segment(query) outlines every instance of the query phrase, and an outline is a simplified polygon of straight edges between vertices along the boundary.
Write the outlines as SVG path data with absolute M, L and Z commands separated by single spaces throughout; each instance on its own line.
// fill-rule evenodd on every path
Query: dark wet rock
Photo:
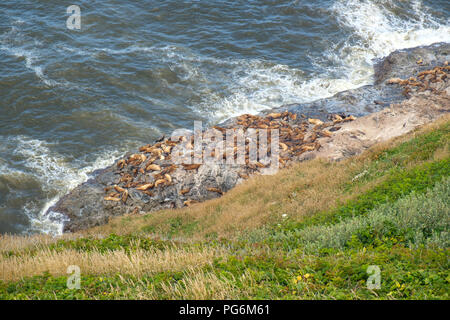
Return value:
M 116 170 L 117 163 L 108 169 L 101 172 L 93 178 L 73 190 L 67 195 L 60 199 L 56 205 L 48 210 L 62 213 L 70 219 L 64 226 L 64 232 L 72 232 L 107 223 L 110 217 L 131 213 L 141 213 L 164 209 L 179 208 L 184 206 L 187 200 L 201 201 L 216 198 L 219 194 L 207 190 L 207 187 L 213 187 L 225 192 L 233 188 L 240 179 L 238 175 L 240 167 L 230 167 L 223 164 L 204 164 L 195 171 L 187 171 L 179 167 L 171 174 L 172 184 L 155 187 L 149 190 L 153 195 L 146 194 L 133 188 L 126 189 L 128 193 L 127 201 L 108 201 L 104 199 L 107 194 L 104 189 L 118 185 L 118 178 L 111 171 Z M 181 190 L 190 190 L 182 196 Z M 130 166 L 130 170 L 134 167 Z
M 224 150 L 230 150 L 235 156 L 234 141 L 232 146 L 225 147 L 219 157 L 222 161 L 210 160 L 206 159 L 198 166 L 188 164 L 183 161 L 174 161 L 171 148 L 179 147 L 184 152 L 188 153 L 192 151 L 192 135 L 188 132 L 184 132 L 184 140 L 177 139 L 173 140 L 163 139 L 158 143 L 141 147 L 136 153 L 127 155 L 108 168 L 97 171 L 91 179 L 77 187 L 61 199 L 49 210 L 63 214 L 69 219 L 64 226 L 64 232 L 72 232 L 106 223 L 110 217 L 131 213 L 145 213 L 157 210 L 179 208 L 194 203 L 216 198 L 233 188 L 241 181 L 252 175 L 259 173 L 265 173 L 271 169 L 269 163 L 265 166 L 261 161 L 252 163 L 249 158 L 242 164 L 227 164 L 224 159 Z M 277 118 L 256 116 L 242 116 L 239 125 L 245 132 L 249 127 L 264 126 L 271 123 L 292 131 L 298 135 L 296 145 L 303 143 L 311 145 L 316 138 L 302 138 L 313 125 L 301 118 L 289 117 L 293 114 L 285 113 Z M 203 144 L 204 156 L 209 152 L 205 146 L 209 144 L 204 131 Z M 222 142 L 227 137 L 222 131 L 217 130 Z M 286 135 L 280 135 L 280 140 L 285 141 L 290 138 Z M 288 159 L 286 153 L 279 153 Z M 213 142 L 214 147 L 220 142 Z
M 429 46 L 425 46 L 395 51 L 374 65 L 375 73 L 375 85 L 382 85 L 387 80 L 391 78 L 400 78 L 405 79 L 425 70 L 431 69 L 437 66 L 442 66 L 445 62 L 450 60 L 450 43 L 439 43 Z
M 341 92 L 329 98 L 321 99 L 313 102 L 287 105 L 282 106 L 273 110 L 265 111 L 265 113 L 274 112 L 279 112 L 287 110 L 299 114 L 304 114 L 308 117 L 315 117 L 322 120 L 326 119 L 328 113 L 337 113 L 342 112 L 360 117 L 383 109 L 391 104 L 403 102 L 407 98 L 402 92 L 402 88 L 386 84 L 386 81 L 391 78 L 399 78 L 406 79 L 417 74 L 419 72 L 443 65 L 446 61 L 450 61 L 450 43 L 438 43 L 433 45 L 395 51 L 385 58 L 375 62 L 374 69 L 375 72 L 373 85 L 367 85 L 359 88 Z M 416 63 L 422 59 L 422 64 Z
M 243 180 L 242 175 L 246 176 L 260 172 L 257 170 L 251 170 L 244 165 L 231 166 L 221 163 L 207 163 L 194 170 L 186 170 L 180 165 L 171 169 L 172 162 L 168 159 L 157 159 L 152 163 L 161 167 L 161 171 L 146 171 L 150 155 L 147 154 L 146 160 L 141 163 L 129 163 L 121 168 L 120 162 L 129 159 L 133 154 L 129 153 L 110 167 L 94 172 L 91 179 L 77 187 L 58 201 L 49 211 L 58 212 L 65 215 L 68 219 L 64 226 L 64 232 L 72 232 L 107 223 L 110 217 L 131 213 L 141 213 L 170 208 L 179 208 L 191 203 L 219 197 L 223 192 L 227 192 Z M 306 140 L 301 143 L 313 144 L 314 140 L 311 125 L 304 125 L 308 118 L 318 118 L 325 122 L 330 119 L 330 114 L 339 114 L 344 118 L 349 114 L 360 116 L 382 110 L 390 105 L 399 103 L 407 99 L 401 86 L 386 84 L 387 79 L 396 77 L 404 79 L 415 75 L 420 71 L 440 65 L 449 60 L 450 44 L 441 43 L 430 46 L 397 51 L 375 64 L 374 85 L 369 85 L 339 93 L 332 97 L 308 103 L 286 105 L 263 112 L 260 116 L 265 117 L 270 113 L 279 113 L 288 111 L 297 115 L 297 119 L 289 124 L 300 130 L 307 127 L 309 131 L 305 131 Z M 146 192 L 137 190 L 140 186 L 165 179 L 161 185 L 151 188 Z M 238 126 L 238 118 L 234 118 L 220 124 L 221 127 L 230 128 Z M 339 132 L 339 126 L 334 126 L 329 130 Z M 302 155 L 302 159 L 310 158 L 307 152 Z M 164 175 L 167 171 L 170 176 L 170 181 Z M 353 154 L 353 150 L 348 149 L 349 155 Z M 423 61 L 420 65 L 416 61 Z M 187 130 L 185 136 L 190 134 Z M 125 182 L 127 175 L 129 180 Z M 119 191 L 115 190 L 118 185 Z M 318 149 L 320 145 L 315 144 Z M 117 200 L 106 200 L 108 198 Z

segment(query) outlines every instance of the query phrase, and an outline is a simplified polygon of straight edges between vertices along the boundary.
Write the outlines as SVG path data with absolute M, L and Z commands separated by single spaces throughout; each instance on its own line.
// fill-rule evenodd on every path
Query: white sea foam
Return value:
M 440 42 L 450 42 L 450 25 L 436 21 L 428 12 L 422 1 L 416 0 L 411 2 L 409 20 L 403 20 L 390 12 L 388 6 L 395 9 L 396 3 L 392 1 L 346 0 L 337 0 L 331 9 L 343 28 L 349 28 L 353 31 L 341 46 L 336 45 L 324 53 L 324 57 L 335 67 L 331 70 L 306 81 L 302 70 L 279 64 L 272 64 L 262 60 L 215 59 L 194 54 L 173 46 L 166 47 L 168 62 L 178 62 L 177 67 L 184 69 L 185 78 L 205 83 L 211 82 L 209 71 L 205 65 L 212 64 L 225 66 L 229 71 L 227 75 L 214 74 L 214 76 L 227 83 L 227 94 L 223 95 L 212 91 L 208 86 L 199 89 L 203 94 L 203 102 L 193 107 L 194 111 L 209 112 L 216 121 L 244 113 L 256 113 L 264 109 L 276 107 L 284 104 L 313 101 L 319 99 L 329 97 L 339 92 L 369 84 L 373 81 L 373 59 L 381 58 L 396 50 Z M 327 69 L 318 62 L 320 69 Z M 337 79 L 335 75 L 340 75 Z
M 279 65 L 266 68 L 263 62 L 254 62 L 244 67 L 247 71 L 242 72 L 238 69 L 231 72 L 234 77 L 235 84 L 233 94 L 222 99 L 213 99 L 212 107 L 215 111 L 215 115 L 221 118 L 245 112 L 254 112 L 266 108 L 278 106 L 282 104 L 311 101 L 331 96 L 339 92 L 369 84 L 373 81 L 373 65 L 374 59 L 383 57 L 396 50 L 423 45 L 429 45 L 436 42 L 450 42 L 450 25 L 446 24 L 441 24 L 430 15 L 421 1 L 412 1 L 411 8 L 414 12 L 413 19 L 406 21 L 402 20 L 389 12 L 387 6 L 395 7 L 395 3 L 391 1 L 345 0 L 338 0 L 332 8 L 342 26 L 352 29 L 359 39 L 356 43 L 352 43 L 349 38 L 340 50 L 333 48 L 326 52 L 325 56 L 332 61 L 335 68 L 342 77 L 338 78 L 331 77 L 331 73 L 316 77 L 311 80 L 301 81 L 300 70 Z
M 352 29 L 358 40 L 354 41 L 348 40 L 338 52 L 331 50 L 327 52 L 328 58 L 338 65 L 350 75 L 348 80 L 355 84 L 367 84 L 372 81 L 373 71 L 372 65 L 374 59 L 384 57 L 396 50 L 431 44 L 438 42 L 450 42 L 450 27 L 448 23 L 440 23 L 433 18 L 420 0 L 410 1 L 410 20 L 403 20 L 390 12 L 396 7 L 396 2 L 388 0 L 375 1 L 363 0 L 340 0 L 335 2 L 332 8 L 342 26 Z
M 189 107 L 200 115 L 208 114 L 212 122 L 221 120 L 244 113 L 256 113 L 262 110 L 286 104 L 311 101 L 332 96 L 339 92 L 369 84 L 373 81 L 373 59 L 381 58 L 396 50 L 435 43 L 441 41 L 450 42 L 450 25 L 445 21 L 438 21 L 428 12 L 428 8 L 419 0 L 410 1 L 406 6 L 409 12 L 400 17 L 391 12 L 405 10 L 398 8 L 398 1 L 384 0 L 377 1 L 363 0 L 336 0 L 329 13 L 336 18 L 344 31 L 348 36 L 339 43 L 330 44 L 330 48 L 324 52 L 322 57 L 313 62 L 323 72 L 307 76 L 300 69 L 260 59 L 221 59 L 202 55 L 187 48 L 177 45 L 143 47 L 136 44 L 122 49 L 94 48 L 78 50 L 68 48 L 64 50 L 74 50 L 79 54 L 90 54 L 94 56 L 103 53 L 110 55 L 126 55 L 134 53 L 147 55 L 149 59 L 168 66 L 182 80 L 190 84 L 197 97 Z
M 53 197 L 42 202 L 36 202 L 30 201 L 24 205 L 24 212 L 30 218 L 31 226 L 30 231 L 38 231 L 53 234 L 61 234 L 64 220 L 64 216 L 56 212 L 46 213 L 49 208 L 57 202 L 60 197 L 81 183 L 85 182 L 89 177 L 90 173 L 98 169 L 106 167 L 112 164 L 121 154 L 119 151 L 105 151 L 99 154 L 97 158 L 91 163 L 86 165 L 84 161 L 68 163 L 63 156 L 52 150 L 52 144 L 40 140 L 34 139 L 24 136 L 13 137 L 13 144 L 17 146 L 14 151 L 14 155 L 24 160 L 22 162 L 25 171 L 39 181 L 43 191 L 47 194 L 53 194 Z M 2 173 L 17 171 L 17 169 L 7 168 L 2 168 Z
M 185 48 L 174 46 L 144 48 L 136 46 L 118 50 L 100 49 L 109 54 L 126 54 L 132 52 L 143 52 L 160 56 L 164 63 L 169 64 L 181 79 L 197 84 L 196 90 L 202 97 L 202 102 L 191 106 L 193 111 L 202 114 L 209 113 L 213 121 L 221 120 L 244 113 L 256 113 L 264 109 L 276 107 L 285 104 L 311 101 L 332 96 L 336 93 L 369 84 L 373 81 L 373 67 L 374 59 L 381 58 L 396 50 L 440 42 L 450 42 L 450 27 L 448 23 L 436 21 L 420 0 L 410 1 L 409 18 L 405 20 L 393 14 L 388 10 L 395 10 L 398 2 L 387 0 L 376 1 L 362 0 L 337 0 L 332 7 L 331 11 L 343 28 L 352 30 L 347 39 L 332 46 L 325 52 L 323 57 L 327 63 L 333 65 L 333 69 L 325 68 L 323 60 L 314 62 L 319 68 L 326 71 L 312 78 L 306 78 L 302 70 L 284 65 L 271 63 L 263 60 L 229 59 L 217 59 L 194 53 Z M 212 89 L 216 83 L 225 83 L 227 88 L 223 92 Z M 227 70 L 221 73 L 215 70 Z
M 257 59 L 219 59 L 196 54 L 184 48 L 173 46 L 167 46 L 162 48 L 147 48 L 154 54 L 158 49 L 163 62 L 169 64 L 181 79 L 196 84 L 196 92 L 203 98 L 200 103 L 191 106 L 192 110 L 201 114 L 209 114 L 212 121 L 221 120 L 244 113 L 250 113 L 254 114 L 264 109 L 272 108 L 284 104 L 314 100 L 318 97 L 327 97 L 339 91 L 348 89 L 345 82 L 340 79 L 315 79 L 307 82 L 304 72 L 300 69 Z M 225 93 L 213 89 L 215 85 L 224 88 Z

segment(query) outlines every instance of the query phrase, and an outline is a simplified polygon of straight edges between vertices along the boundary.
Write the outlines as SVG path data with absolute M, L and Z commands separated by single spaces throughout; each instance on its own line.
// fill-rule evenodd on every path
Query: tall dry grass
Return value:
M 164 250 L 147 251 L 139 249 L 130 253 L 125 252 L 125 250 L 117 250 L 100 253 L 95 251 L 91 252 L 79 251 L 68 249 L 58 252 L 54 250 L 44 249 L 39 251 L 32 255 L 28 255 L 7 257 L 0 258 L 0 280 L 9 281 L 15 281 L 24 277 L 28 277 L 42 274 L 48 271 L 51 275 L 58 276 L 67 275 L 67 268 L 72 265 L 76 265 L 80 267 L 82 274 L 114 274 L 118 273 L 122 274 L 138 276 L 147 273 L 169 271 L 180 271 L 195 266 L 197 267 L 212 263 L 214 258 L 223 257 L 225 253 L 224 249 L 215 248 L 168 248 Z
M 161 299 L 168 300 L 186 299 L 190 300 L 235 299 L 245 297 L 251 298 L 250 291 L 254 286 L 255 281 L 249 272 L 244 272 L 238 279 L 232 278 L 220 277 L 211 272 L 206 272 L 198 268 L 191 267 L 184 271 L 181 279 L 177 281 L 165 281 L 156 285 L 147 278 L 134 279 L 130 278 L 122 278 L 120 284 L 113 284 L 108 292 L 117 299 L 130 297 L 131 295 L 134 299 L 153 300 Z M 235 283 L 241 283 L 240 288 Z
M 11 251 L 20 251 L 26 249 L 37 249 L 45 247 L 56 242 L 60 240 L 73 240 L 81 237 L 81 234 L 66 234 L 58 236 L 53 236 L 44 234 L 28 235 L 23 236 L 21 235 L 7 235 L 0 235 L 0 253 Z

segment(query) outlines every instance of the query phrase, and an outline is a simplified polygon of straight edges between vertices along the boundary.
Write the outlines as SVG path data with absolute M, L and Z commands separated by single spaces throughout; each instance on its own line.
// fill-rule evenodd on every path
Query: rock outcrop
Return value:
M 375 143 L 403 134 L 422 124 L 429 122 L 450 111 L 449 67 L 450 53 L 450 44 L 441 43 L 430 46 L 397 51 L 375 64 L 375 84 L 336 94 L 332 97 L 308 103 L 283 106 L 263 113 L 258 116 L 244 115 L 234 118 L 203 132 L 185 132 L 176 138 L 164 139 L 143 147 L 138 151 L 126 155 L 110 167 L 94 172 L 91 179 L 80 185 L 63 197 L 49 210 L 63 214 L 68 218 L 64 226 L 64 232 L 72 232 L 106 223 L 110 217 L 130 213 L 148 212 L 168 208 L 177 208 L 220 196 L 251 175 L 274 171 L 272 154 L 278 154 L 277 163 L 281 168 L 293 161 L 300 161 L 319 156 L 334 160 L 338 160 L 361 152 Z M 243 150 L 237 150 L 233 139 L 226 142 L 226 129 L 241 129 L 247 142 Z M 253 158 L 250 145 L 253 138 L 256 148 L 264 144 L 264 152 Z M 266 139 L 262 136 L 257 139 L 250 133 L 268 131 Z M 203 158 L 198 162 L 191 163 L 187 160 L 191 156 Z M 270 129 L 277 130 L 278 135 L 272 135 Z M 226 159 L 232 159 L 234 164 L 226 163 Z M 198 143 L 197 137 L 202 137 L 203 141 Z M 200 153 L 195 149 L 201 145 Z

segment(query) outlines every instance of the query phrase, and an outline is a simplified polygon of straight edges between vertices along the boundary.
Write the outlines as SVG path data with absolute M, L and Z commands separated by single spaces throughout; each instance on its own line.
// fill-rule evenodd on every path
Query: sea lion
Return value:
M 122 200 L 120 198 L 112 197 L 106 196 L 108 197 L 104 197 L 104 200 L 109 201 L 113 201 L 118 202 Z
M 143 154 L 134 154 L 130 156 L 128 161 L 129 163 L 132 162 L 137 162 L 141 163 L 145 161 L 148 158 Z
M 300 149 L 305 152 L 308 151 L 312 151 L 316 149 L 316 146 L 314 145 L 302 145 Z
M 184 201 L 183 205 L 184 203 L 184 205 L 189 207 L 190 206 L 193 204 L 198 203 L 198 201 L 194 200 L 187 200 L 185 201 Z
M 117 192 L 121 193 L 127 191 L 125 189 L 120 187 L 121 186 L 115 185 L 114 188 Z
M 213 129 L 220 131 L 222 134 L 226 133 L 226 129 L 221 127 L 215 126 L 213 126 Z
M 309 118 L 308 121 L 310 124 L 317 125 L 321 125 L 324 123 L 319 119 L 315 119 Z
M 119 181 L 124 183 L 128 183 L 133 181 L 133 177 L 129 174 L 127 173 L 125 174 L 121 177 Z
M 179 192 L 181 193 L 179 194 L 184 195 L 189 192 L 190 192 L 190 189 L 184 189 Z
M 155 149 L 154 149 L 150 152 L 153 154 L 157 156 L 158 157 L 160 157 L 162 155 L 163 151 L 162 149 L 157 148 Z
M 113 192 L 111 193 L 107 196 L 115 198 L 116 197 L 120 196 L 120 193 L 116 192 Z
M 353 121 L 357 119 L 355 116 L 351 115 L 347 117 L 343 120 L 346 122 L 351 121 Z
M 292 140 L 298 141 L 299 142 L 303 141 L 305 136 L 303 135 L 305 134 L 300 133 L 302 134 L 298 134 L 292 137 Z
M 409 92 L 410 94 L 411 90 L 410 88 L 405 88 L 402 92 L 402 93 L 405 97 L 409 97 Z
M 405 80 L 403 80 L 399 78 L 392 78 L 388 80 L 387 81 L 386 83 L 390 85 L 395 84 L 399 84 L 401 85 L 406 83 Z
M 144 191 L 142 192 L 150 197 L 154 196 L 154 195 L 151 191 L 145 190 L 147 191 Z
M 163 174 L 169 173 L 169 174 L 173 172 L 177 169 L 177 166 L 174 164 L 171 165 L 163 169 L 161 172 Z
M 146 167 L 146 171 L 151 171 L 149 170 L 156 171 L 161 171 L 161 167 L 159 165 L 153 164 L 151 164 Z
M 149 189 L 154 187 L 154 184 L 152 183 L 147 183 L 149 184 L 145 184 L 140 186 L 136 188 L 136 190 L 143 191 L 147 191 Z
M 267 166 L 258 161 L 257 163 L 256 161 L 256 166 L 260 168 L 263 168 Z
M 177 145 L 179 142 L 180 141 L 167 140 L 165 143 L 168 145 L 172 147 Z
M 320 132 L 320 134 L 326 137 L 331 137 L 332 135 L 332 133 L 331 132 L 327 130 L 324 130 Z
M 163 151 L 166 153 L 170 153 L 172 148 L 171 146 L 165 145 L 163 146 L 162 147 Z
M 276 119 L 281 117 L 283 115 L 280 113 L 271 113 L 266 116 L 268 118 Z
M 120 170 L 121 169 L 125 167 L 127 163 L 126 162 L 123 158 L 122 160 L 118 161 L 117 166 Z
M 156 181 L 154 185 L 155 188 L 162 184 L 163 184 L 167 181 L 164 179 L 160 179 L 156 180 Z
M 209 191 L 218 193 L 222 195 L 223 193 L 219 188 L 211 187 L 207 187 L 209 188 L 205 188 Z
M 200 164 L 182 164 L 182 166 L 183 166 L 185 170 L 193 170 L 197 169 L 202 165 Z
M 249 177 L 247 174 L 240 172 L 238 174 L 240 178 L 244 179 L 248 179 Z
M 288 146 L 284 143 L 280 142 L 279 144 L 281 148 L 283 151 L 287 151 L 288 150 Z
M 139 150 L 140 152 L 144 152 L 149 148 L 152 146 L 148 144 L 147 145 L 140 147 Z
M 123 203 L 126 203 L 129 193 L 128 195 L 128 190 L 124 190 L 123 195 L 122 193 L 122 197 L 121 199 Z

